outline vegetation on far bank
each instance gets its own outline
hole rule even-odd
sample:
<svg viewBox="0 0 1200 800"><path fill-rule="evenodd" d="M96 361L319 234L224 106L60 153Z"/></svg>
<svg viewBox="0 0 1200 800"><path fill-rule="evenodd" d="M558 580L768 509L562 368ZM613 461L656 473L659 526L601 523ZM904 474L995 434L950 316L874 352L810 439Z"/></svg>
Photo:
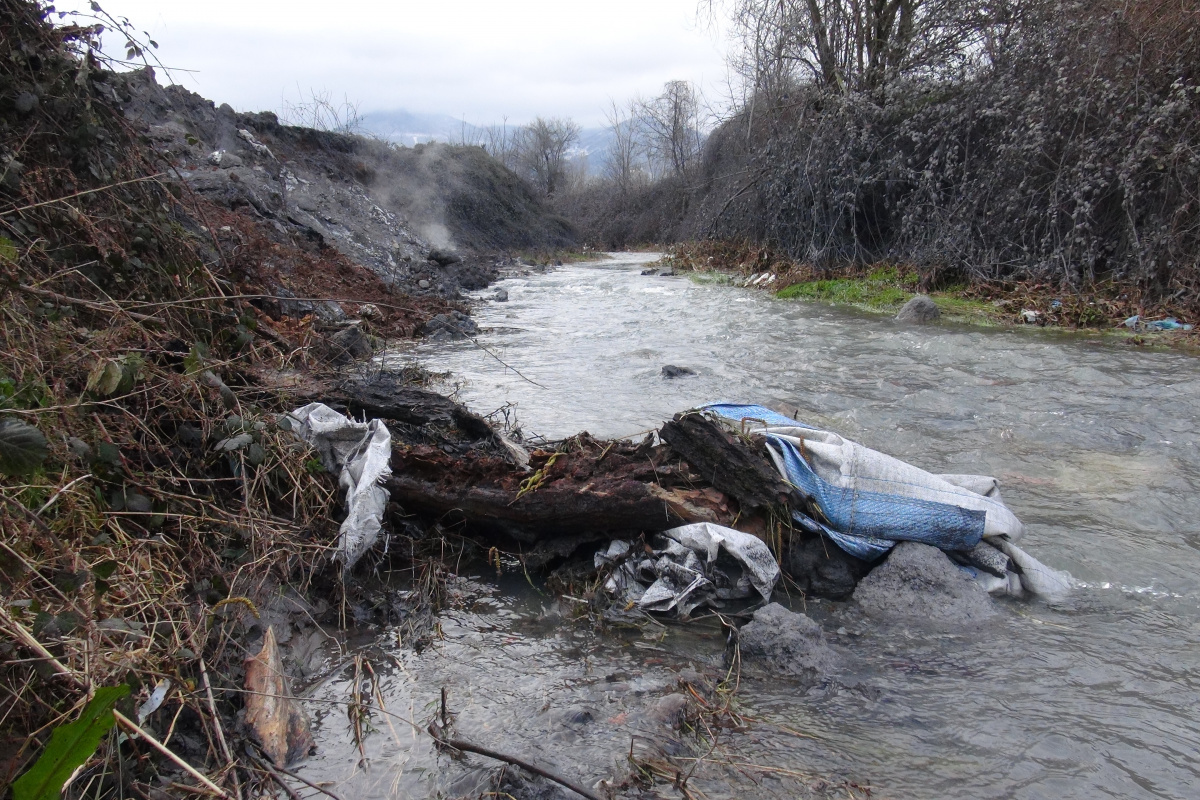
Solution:
<svg viewBox="0 0 1200 800"><path fill-rule="evenodd" d="M1000 319L1031 310L1059 326L1100 327L1131 315L1200 317L1200 12L1170 0L1009 0L997 3L896 0L883 16L871 3L738 0L709 6L712 13L728 13L735 44L729 59L742 94L702 140L692 134L701 123L689 93L665 91L656 101L675 110L673 136L614 113L610 175L561 193L553 202L588 241L618 248L627 242L750 241L813 269L792 283L861 279L884 263L921 276L921 290L938 292L954 287L963 300L998 303ZM792 289L793 294L886 305L910 287L884 280L879 286L828 284ZM951 312L974 317L985 307L948 305ZM677 145L684 158L663 159L664 144Z"/></svg>
<svg viewBox="0 0 1200 800"><path fill-rule="evenodd" d="M1122 324L1135 315L1147 322L1170 318L1191 322L1185 303L1172 304L1110 284L1094 287L1094 291L1076 295L1059 292L1052 286L1027 282L968 283L964 280L942 282L910 265L884 264L865 266L847 265L839 269L819 269L795 262L769 248L746 242L707 241L672 246L663 260L664 265L704 281L719 280L766 290L783 300L802 300L847 305L877 313L894 314L919 293L931 297L947 320L989 326L1026 325L1123 332L1136 344L1147 340ZM1194 345L1198 337L1195 330L1153 336L1152 342Z"/></svg>

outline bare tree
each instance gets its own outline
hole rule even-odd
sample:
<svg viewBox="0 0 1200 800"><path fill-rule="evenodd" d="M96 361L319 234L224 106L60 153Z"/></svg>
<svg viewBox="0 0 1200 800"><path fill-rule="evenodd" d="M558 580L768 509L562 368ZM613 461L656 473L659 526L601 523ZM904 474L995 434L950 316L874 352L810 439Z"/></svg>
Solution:
<svg viewBox="0 0 1200 800"><path fill-rule="evenodd" d="M612 136L605 171L606 175L622 194L627 193L634 183L641 146L638 128L636 103L631 103L625 108L619 107L615 100L610 100L610 106L606 111L606 116Z"/></svg>
<svg viewBox="0 0 1200 800"><path fill-rule="evenodd" d="M989 44L1008 26L1026 0L731 0L734 28L741 39L741 49L732 64L755 91L773 99L783 96L792 82L811 83L842 92L879 90L904 75L946 76L963 71L990 52ZM707 0L710 8L721 0Z"/></svg>
<svg viewBox="0 0 1200 800"><path fill-rule="evenodd" d="M577 142L581 127L570 119L537 117L534 122L520 129L517 139L520 163L531 180L547 196L555 194L563 183L568 166L567 151Z"/></svg>
<svg viewBox="0 0 1200 800"><path fill-rule="evenodd" d="M700 151L701 140L698 96L692 84L686 81L675 80L665 83L662 94L652 100L639 102L637 106L639 124L645 135L647 151L649 155L676 175L682 175L689 171Z"/></svg>
<svg viewBox="0 0 1200 800"><path fill-rule="evenodd" d="M486 126L483 130L483 144L486 150L506 167L514 171L518 171L520 167L519 161L518 128L509 128L506 116L501 123Z"/></svg>
<svg viewBox="0 0 1200 800"><path fill-rule="evenodd" d="M468 147L479 147L483 145L487 137L486 131L477 126L467 123L464 117L460 122L460 130L457 138L451 137L450 142L452 144Z"/></svg>

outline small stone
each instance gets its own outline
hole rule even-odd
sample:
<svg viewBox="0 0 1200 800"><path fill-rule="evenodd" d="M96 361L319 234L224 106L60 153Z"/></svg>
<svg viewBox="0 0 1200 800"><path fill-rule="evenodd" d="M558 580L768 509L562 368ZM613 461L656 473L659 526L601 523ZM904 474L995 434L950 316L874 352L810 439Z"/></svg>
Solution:
<svg viewBox="0 0 1200 800"><path fill-rule="evenodd" d="M29 92L22 92L17 97L14 104L18 113L23 115L31 113L39 104L39 99L36 94Z"/></svg>
<svg viewBox="0 0 1200 800"><path fill-rule="evenodd" d="M422 289L428 289L431 285L429 281L422 278L418 283L418 287Z"/></svg>
<svg viewBox="0 0 1200 800"><path fill-rule="evenodd" d="M680 728L686 720L688 701L687 696L681 693L672 693L658 699L649 709L649 717L669 728L676 729Z"/></svg>
<svg viewBox="0 0 1200 800"><path fill-rule="evenodd" d="M782 562L783 569L796 583L799 589L809 595L836 600L848 599L860 580L870 571L871 565L867 562L850 555L822 535L793 537Z"/></svg>
<svg viewBox="0 0 1200 800"><path fill-rule="evenodd" d="M662 377L670 379L691 375L696 375L695 371L689 368L675 365L664 365L661 370Z"/></svg>
<svg viewBox="0 0 1200 800"><path fill-rule="evenodd" d="M940 318L941 312L932 299L925 295L917 295L907 302L896 316L897 321L921 324L925 324L935 321Z"/></svg>
<svg viewBox="0 0 1200 800"><path fill-rule="evenodd" d="M0 170L0 184L14 192L20 189L22 177L24 169L24 164L16 159L10 159Z"/></svg>

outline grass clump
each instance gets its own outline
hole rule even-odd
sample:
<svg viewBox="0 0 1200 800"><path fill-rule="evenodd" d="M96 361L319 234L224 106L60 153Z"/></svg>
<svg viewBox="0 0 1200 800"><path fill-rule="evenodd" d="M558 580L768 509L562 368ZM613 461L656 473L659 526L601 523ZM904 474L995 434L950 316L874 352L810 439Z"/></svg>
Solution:
<svg viewBox="0 0 1200 800"><path fill-rule="evenodd" d="M797 299L851 305L877 311L896 311L912 297L913 293L889 280L876 280L869 276L864 278L836 278L794 283L777 292L776 296L781 299Z"/></svg>

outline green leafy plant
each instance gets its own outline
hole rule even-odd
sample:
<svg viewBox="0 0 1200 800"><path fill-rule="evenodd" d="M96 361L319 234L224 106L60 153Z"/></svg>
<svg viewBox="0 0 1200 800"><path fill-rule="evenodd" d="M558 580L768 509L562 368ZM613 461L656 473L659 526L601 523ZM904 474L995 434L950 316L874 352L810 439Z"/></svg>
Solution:
<svg viewBox="0 0 1200 800"><path fill-rule="evenodd" d="M0 475L23 475L31 473L41 466L48 454L47 440L37 428L19 420L13 419L0 420Z"/></svg>
<svg viewBox="0 0 1200 800"><path fill-rule="evenodd" d="M65 783L77 767L85 763L95 752L102 738L115 724L113 706L130 692L129 685L99 688L78 719L74 722L57 727L53 732L50 740L34 765L13 784L13 800L57 800Z"/></svg>

